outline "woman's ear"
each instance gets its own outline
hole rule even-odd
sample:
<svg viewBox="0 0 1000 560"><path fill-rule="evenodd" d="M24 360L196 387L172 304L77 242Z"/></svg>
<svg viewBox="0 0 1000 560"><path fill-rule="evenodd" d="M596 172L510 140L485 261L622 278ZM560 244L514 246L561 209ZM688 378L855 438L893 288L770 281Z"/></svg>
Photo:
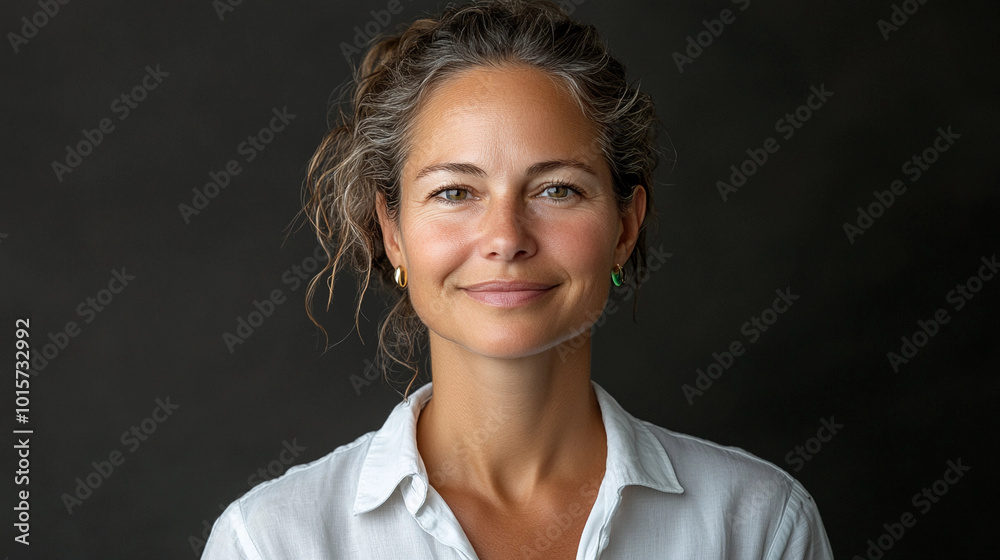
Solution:
<svg viewBox="0 0 1000 560"><path fill-rule="evenodd" d="M615 250L616 262L622 264L630 257L637 241L640 230L646 214L646 193L643 185L635 185L633 196L625 212L621 217L622 223L622 232Z"/></svg>
<svg viewBox="0 0 1000 560"><path fill-rule="evenodd" d="M398 228L395 220L389 217L385 198L382 192L377 192L376 208L381 228L384 247L387 255L393 266L400 264L403 260Z"/></svg>

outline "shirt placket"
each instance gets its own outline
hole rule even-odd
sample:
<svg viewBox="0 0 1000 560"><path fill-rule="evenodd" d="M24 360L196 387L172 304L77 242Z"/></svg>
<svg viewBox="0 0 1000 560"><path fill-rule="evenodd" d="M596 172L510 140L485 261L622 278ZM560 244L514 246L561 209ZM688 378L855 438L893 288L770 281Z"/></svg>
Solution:
<svg viewBox="0 0 1000 560"><path fill-rule="evenodd" d="M480 560L456 517L442 497L420 476L411 476L410 483L402 485L402 494L404 502L408 510L423 530L442 544L456 551L458 558L465 560Z"/></svg>
<svg viewBox="0 0 1000 560"><path fill-rule="evenodd" d="M581 541L576 560L599 560L610 541L609 534L611 521L615 514L621 501L621 488L613 489L605 483L602 483L593 507L582 532Z"/></svg>

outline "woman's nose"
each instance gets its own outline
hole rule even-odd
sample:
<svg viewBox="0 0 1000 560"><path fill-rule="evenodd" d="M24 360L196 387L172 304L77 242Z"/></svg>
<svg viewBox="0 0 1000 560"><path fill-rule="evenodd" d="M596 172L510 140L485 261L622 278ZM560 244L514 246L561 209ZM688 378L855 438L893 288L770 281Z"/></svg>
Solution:
<svg viewBox="0 0 1000 560"><path fill-rule="evenodd" d="M481 233L480 251L482 256L489 259L510 260L525 258L535 253L537 248L533 234L533 228L528 207L520 194L506 194L494 195L488 200L484 214L480 218L479 228Z"/></svg>

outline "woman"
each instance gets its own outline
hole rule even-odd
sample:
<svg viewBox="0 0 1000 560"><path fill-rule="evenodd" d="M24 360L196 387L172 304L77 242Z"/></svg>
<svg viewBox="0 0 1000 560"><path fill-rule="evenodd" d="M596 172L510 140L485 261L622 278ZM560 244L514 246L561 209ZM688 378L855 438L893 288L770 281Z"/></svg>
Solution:
<svg viewBox="0 0 1000 560"><path fill-rule="evenodd" d="M418 20L400 35L376 41L360 67L352 113L328 134L309 166L306 212L332 257L328 269L335 273L346 258L363 280L362 298L372 273L397 291L399 300L382 327L381 349L414 372L403 398L380 429L256 488L229 506L215 524L203 558L499 559L832 558L818 511L805 490L785 472L745 452L674 433L632 417L590 377L590 328L607 302L610 287L624 282L627 268L639 277L644 265L646 221L652 216L651 177L656 161L653 106L649 96L627 85L623 66L610 56L594 28L571 22L555 4L494 1L447 9L439 18ZM425 334L433 380L409 395Z"/></svg>

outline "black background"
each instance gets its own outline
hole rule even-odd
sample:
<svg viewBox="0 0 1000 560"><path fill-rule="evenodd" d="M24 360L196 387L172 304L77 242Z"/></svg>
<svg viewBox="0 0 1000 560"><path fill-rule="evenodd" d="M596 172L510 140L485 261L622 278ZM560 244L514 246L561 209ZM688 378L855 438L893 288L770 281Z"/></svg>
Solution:
<svg viewBox="0 0 1000 560"><path fill-rule="evenodd" d="M877 22L893 13L893 2L764 2L671 2L586 0L572 16L597 25L635 80L654 97L665 129L659 142L678 157L660 166L652 192L661 216L649 242L672 256L641 285L637 322L632 321L630 300L613 292L621 308L596 330L591 376L635 416L668 428L745 449L790 471L815 496L838 559L860 555L907 511L917 519L884 558L960 558L983 553L997 517L993 409L997 395L997 279L991 280L959 311L945 298L1000 249L997 231L997 4L928 0L885 40ZM379 426L401 397L380 379L354 390L376 352L375 326L386 308L372 291L364 303L360 334L352 332L355 282L339 277L330 311L319 314L337 346L322 354L322 336L304 315L304 285L292 290L282 274L307 260L316 245L308 229L292 230L306 162L325 131L329 94L350 76L343 49L387 2L243 2L220 18L212 2L69 2L15 53L7 36L40 9L36 1L2 3L4 112L0 230L2 337L7 372L13 373L15 318L30 317L32 347L40 349L72 320L81 331L31 378L30 548L13 543L14 470L12 374L3 383L3 550L13 558L196 558L199 539L224 506L250 488L249 476L277 460L286 442L304 448L294 463L309 462ZM741 334L741 325L770 305L780 288L801 298L691 405L681 389ZM233 158L244 169L188 224L177 209ZM781 148L725 202L716 185L771 136ZM897 372L886 357L941 307L951 319ZM287 299L231 353L221 337L275 289ZM851 244L842 227L899 178L908 189ZM672 55L728 7L737 18L680 73ZM51 166L106 117L116 128L60 182ZM244 162L236 147L284 107L296 116L252 162ZM914 183L900 168L949 126L961 137ZM62 498L116 449L125 461L69 514ZM773 127L822 84L834 94L787 140ZM179 407L132 453L119 437L167 398ZM958 459L972 468L924 514L910 501L913 495L930 486ZM76 311L123 267L136 278L87 324ZM170 74L122 121L111 102L141 83L148 64ZM797 471L785 457L832 417L844 427ZM404 1L390 28L436 8L434 2Z"/></svg>

